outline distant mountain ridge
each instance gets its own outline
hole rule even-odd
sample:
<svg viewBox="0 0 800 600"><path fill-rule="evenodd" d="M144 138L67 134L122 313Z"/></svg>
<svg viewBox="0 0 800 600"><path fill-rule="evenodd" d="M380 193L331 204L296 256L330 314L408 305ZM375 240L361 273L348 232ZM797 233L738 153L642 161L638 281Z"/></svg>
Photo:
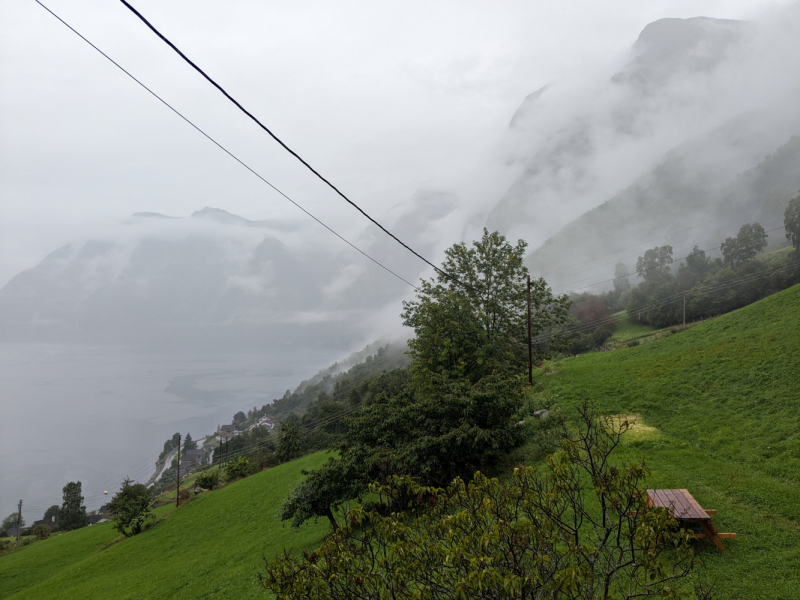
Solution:
<svg viewBox="0 0 800 600"><path fill-rule="evenodd" d="M512 118L509 130L522 147L516 154L524 169L489 214L486 227L528 240L532 247L526 263L534 274L544 274L557 290L565 291L609 278L614 265L589 269L613 259L595 260L651 238L674 244L676 256L735 233L740 223L759 216L766 208L786 202L800 190L800 163L797 137L800 133L800 97L774 95L773 89L748 88L748 76L776 67L776 79L798 79L797 74L783 73L778 65L785 63L779 51L754 57L766 44L758 45L759 28L748 22L699 17L687 19L661 19L646 26L631 49L631 58L604 84L583 91L590 97L576 111L564 112L562 104L576 101L557 82L543 87L527 97ZM710 219L719 219L719 224L671 235ZM787 21L800 20L800 8L794 8ZM615 258L625 259L632 271L632 261L623 252ZM786 86L787 93L797 95L798 87Z"/></svg>

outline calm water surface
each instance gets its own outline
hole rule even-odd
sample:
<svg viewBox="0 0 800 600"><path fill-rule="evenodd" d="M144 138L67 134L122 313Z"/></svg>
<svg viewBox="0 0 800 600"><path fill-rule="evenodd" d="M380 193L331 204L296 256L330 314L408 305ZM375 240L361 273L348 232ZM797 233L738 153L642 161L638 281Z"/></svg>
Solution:
<svg viewBox="0 0 800 600"><path fill-rule="evenodd" d="M125 476L146 481L164 441L177 431L197 438L216 430L217 425L230 422L234 412L264 405L344 355L340 350L304 348L225 353L130 349L89 346L40 344L0 344L0 397L2 401L2 426L0 436L0 511L4 517L13 512L20 497L24 500L23 517L28 524L41 517L47 506L62 503L61 489L67 481L81 480L89 511L103 504L103 490L113 494Z"/></svg>

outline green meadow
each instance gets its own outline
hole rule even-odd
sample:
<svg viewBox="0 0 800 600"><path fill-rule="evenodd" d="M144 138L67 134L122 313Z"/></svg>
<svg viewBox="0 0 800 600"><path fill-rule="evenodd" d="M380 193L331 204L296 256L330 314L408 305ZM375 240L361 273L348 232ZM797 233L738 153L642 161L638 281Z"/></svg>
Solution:
<svg viewBox="0 0 800 600"><path fill-rule="evenodd" d="M720 553L709 543L701 542L703 567L699 571L716 583L722 598L800 599L800 286L796 286L744 308L642 346L580 356L552 363L553 374L536 376L532 393L537 404L555 407L569 420L584 399L595 403L600 413L608 415L638 415L638 423L617 454L620 461L644 460L652 472L649 488L687 488L703 507L719 511L713 520L719 531L738 533L736 539L724 540L728 550Z"/></svg>
<svg viewBox="0 0 800 600"><path fill-rule="evenodd" d="M327 459L326 453L317 453L265 471L220 489L199 496L177 509L166 506L158 510L161 518L152 528L135 537L121 539L110 522L55 536L0 557L0 598L117 599L166 598L237 598L264 597L256 576L263 564L262 557L275 558L285 547L300 551L317 547L330 526L327 522L307 523L298 530L282 524L276 514L286 495L302 478L301 470L319 468Z"/></svg>

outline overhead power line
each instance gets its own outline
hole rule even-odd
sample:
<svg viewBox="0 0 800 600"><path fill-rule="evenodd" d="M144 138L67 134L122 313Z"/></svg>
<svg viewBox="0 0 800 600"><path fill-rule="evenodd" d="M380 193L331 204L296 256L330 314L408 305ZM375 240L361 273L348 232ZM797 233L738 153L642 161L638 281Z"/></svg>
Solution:
<svg viewBox="0 0 800 600"><path fill-rule="evenodd" d="M359 206L290 147L232 96L163 34L146 18L126 0L119 0L154 33L186 62L230 101L242 112L254 122L282 147L300 162L312 173L372 223L411 253L441 274L453 280L458 281L456 277L448 273L416 251L400 239Z"/></svg>
<svg viewBox="0 0 800 600"><path fill-rule="evenodd" d="M318 218L274 185L217 141L202 129L128 71L61 18L39 0L33 0L95 50L173 112L206 138L264 183L338 238L368 259L395 277L417 290L415 285L401 276L355 245Z"/></svg>

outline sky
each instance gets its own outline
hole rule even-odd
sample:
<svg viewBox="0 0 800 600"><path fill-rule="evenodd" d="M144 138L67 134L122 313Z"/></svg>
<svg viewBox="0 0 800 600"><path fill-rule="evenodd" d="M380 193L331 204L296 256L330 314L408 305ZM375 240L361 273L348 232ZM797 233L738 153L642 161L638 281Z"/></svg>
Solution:
<svg viewBox="0 0 800 600"><path fill-rule="evenodd" d="M737 1L487 2L467 1L383 3L367 2L160 2L141 0L134 5L193 59L298 152L366 210L389 225L420 190L451 194L467 214L482 215L498 200L518 172L504 160L503 141L511 116L527 94L550 82L592 70L605 73L627 61L630 46L647 23L662 17L710 16L743 20L785 4L781 2ZM98 54L32 0L10 0L0 7L0 285L65 243L90 236L141 210L183 217L208 205L253 219L306 220L299 211L217 149ZM119 2L48 0L46 5L180 111L287 194L349 238L356 239L367 225L363 218L319 182L187 66Z"/></svg>

